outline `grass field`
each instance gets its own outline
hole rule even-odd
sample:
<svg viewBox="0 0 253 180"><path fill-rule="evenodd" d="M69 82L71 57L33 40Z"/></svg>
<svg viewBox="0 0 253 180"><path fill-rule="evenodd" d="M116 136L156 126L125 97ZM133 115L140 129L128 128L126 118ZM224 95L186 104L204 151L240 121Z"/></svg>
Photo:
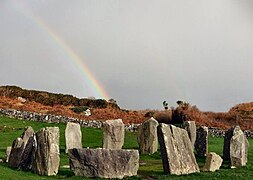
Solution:
<svg viewBox="0 0 253 180"><path fill-rule="evenodd" d="M11 145L13 140L21 135L25 126L32 126L36 132L40 128L52 126L58 126L60 129L60 149L61 153L60 155L61 159L59 171L58 175L54 177L47 177L39 176L31 172L27 172L15 170L8 167L6 163L0 163L0 179L32 179L30 180L39 179L85 179L81 177L75 177L73 173L68 169L61 167L64 165L68 165L68 158L65 152L65 124L51 124L36 122L20 120L4 117L0 116L0 158L4 159L6 147ZM181 176L169 175L164 175L163 172L161 157L159 152L152 155L140 155L140 166L137 177L132 177L127 179L144 179L148 178L153 179L231 179L253 179L253 148L250 146L249 152L248 163L246 167L234 169L230 169L227 162L224 163L219 171L213 173L209 172L204 172ZM102 132L100 129L86 128L82 128L83 142L83 147L89 147L94 148L101 147L102 143ZM223 138L215 138L209 137L209 152L215 152L221 155L223 147ZM131 149L138 149L138 145L136 139L136 134L134 133L126 132L124 148ZM204 166L205 159L198 158L197 161L201 169ZM253 139L249 139L250 145L253 143Z"/></svg>

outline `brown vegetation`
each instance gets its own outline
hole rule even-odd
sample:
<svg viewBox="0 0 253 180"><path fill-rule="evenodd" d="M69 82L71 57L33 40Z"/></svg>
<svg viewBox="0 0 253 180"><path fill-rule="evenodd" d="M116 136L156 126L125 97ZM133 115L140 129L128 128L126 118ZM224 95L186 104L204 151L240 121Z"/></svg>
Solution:
<svg viewBox="0 0 253 180"><path fill-rule="evenodd" d="M79 99L71 95L55 94L46 92L30 90L24 90L18 87L12 86L2 86L0 89L0 108L21 110L46 114L52 114L78 118L84 120L98 120L102 121L110 119L122 119L124 123L141 123L152 116L161 123L173 123L177 124L186 121L195 121L197 125L227 129L238 124L243 129L248 129L253 130L253 102L240 104L233 107L227 112L220 113L208 112L201 112L196 106L192 106L188 103L180 102L176 109L159 111L160 110L143 110L139 111L129 110L124 110L119 108L115 101L112 103L104 100L86 99ZM75 113L72 109L81 106L86 106L91 110L92 116L85 116L84 113Z"/></svg>

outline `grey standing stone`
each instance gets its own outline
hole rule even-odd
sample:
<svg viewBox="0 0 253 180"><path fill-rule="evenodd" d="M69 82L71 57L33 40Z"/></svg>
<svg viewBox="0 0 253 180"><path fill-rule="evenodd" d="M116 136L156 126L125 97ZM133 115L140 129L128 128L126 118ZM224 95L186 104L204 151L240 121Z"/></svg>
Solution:
<svg viewBox="0 0 253 180"><path fill-rule="evenodd" d="M124 143L124 139L125 133L124 125L121 119L117 119L115 120L108 120L103 123L103 148L108 149L121 149Z"/></svg>
<svg viewBox="0 0 253 180"><path fill-rule="evenodd" d="M21 158L24 148L24 144L25 144L22 138L19 137L13 141L12 147L10 155L8 162L8 165L13 168L18 168L20 164L21 160Z"/></svg>
<svg viewBox="0 0 253 180"><path fill-rule="evenodd" d="M188 133L193 149L194 149L194 147L196 139L196 126L195 121L184 121L183 123L183 127Z"/></svg>
<svg viewBox="0 0 253 180"><path fill-rule="evenodd" d="M211 152L207 154L206 160L205 164L203 168L203 171L209 171L213 172L220 169L221 164L222 166L223 159L217 154L213 152Z"/></svg>
<svg viewBox="0 0 253 180"><path fill-rule="evenodd" d="M233 135L233 133L234 127L229 129L225 132L224 140L223 151L223 159L226 161L230 161L230 141Z"/></svg>
<svg viewBox="0 0 253 180"><path fill-rule="evenodd" d="M138 150L122 150L100 149L70 149L68 153L70 160L70 167L76 176L92 177L109 178L119 178L121 179L128 176L133 176L137 175L137 173L139 166L139 154Z"/></svg>
<svg viewBox="0 0 253 180"><path fill-rule="evenodd" d="M231 167L238 167L245 166L247 162L248 154L248 150L249 144L247 139L243 132L240 128L239 126L235 126L227 131L224 138L224 142L223 155L226 160L229 160L231 164Z"/></svg>
<svg viewBox="0 0 253 180"><path fill-rule="evenodd" d="M57 175L59 166L60 159L59 144L59 135L60 137L59 128L57 127L47 127L42 129L36 133L37 144L37 148L35 154L35 159L33 165L33 171L38 174L41 175L51 176L52 175Z"/></svg>
<svg viewBox="0 0 253 180"><path fill-rule="evenodd" d="M158 127L158 138L160 145L162 157L163 165L164 172L167 173L179 175L183 174L187 174L197 172L199 172L199 168L194 155L193 150L187 131L183 129L176 127L172 125L160 124Z"/></svg>
<svg viewBox="0 0 253 180"><path fill-rule="evenodd" d="M205 157L207 155L208 151L208 127L202 126L198 128L197 129L197 133L196 137L195 146L196 155L200 157Z"/></svg>
<svg viewBox="0 0 253 180"><path fill-rule="evenodd" d="M9 145L6 149L6 161L8 164L10 154L11 152L12 147L10 146Z"/></svg>
<svg viewBox="0 0 253 180"><path fill-rule="evenodd" d="M28 140L22 155L20 164L19 168L23 170L30 170L32 169L32 165L34 161L35 157L35 153L37 145L36 137L34 133Z"/></svg>
<svg viewBox="0 0 253 180"><path fill-rule="evenodd" d="M151 118L138 126L137 131L137 139L139 146L140 153L145 154L152 154L156 152L158 148L158 144L157 131L158 122L153 118Z"/></svg>
<svg viewBox="0 0 253 180"><path fill-rule="evenodd" d="M78 148L82 148L82 136L80 124L75 123L71 122L68 122L66 126L65 132L66 146L66 154L68 151L68 149Z"/></svg>
<svg viewBox="0 0 253 180"><path fill-rule="evenodd" d="M28 151L29 144L28 142L30 138L34 136L34 132L33 128L29 126L29 127L26 128L21 137L18 138L14 140L12 146L10 154L8 161L8 165L11 167L15 168L28 169L21 164L23 163L26 157L26 155L31 156L32 152L33 151ZM32 160L31 158L31 161L27 162L29 161L26 162L29 167L31 166Z"/></svg>

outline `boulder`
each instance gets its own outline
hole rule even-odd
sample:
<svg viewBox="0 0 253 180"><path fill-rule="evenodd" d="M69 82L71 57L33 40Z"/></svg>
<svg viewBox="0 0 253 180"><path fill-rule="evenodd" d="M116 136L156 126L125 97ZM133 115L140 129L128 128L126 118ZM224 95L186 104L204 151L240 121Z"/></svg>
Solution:
<svg viewBox="0 0 253 180"><path fill-rule="evenodd" d="M235 126L227 131L224 138L224 142L223 155L226 160L229 160L231 164L231 167L238 167L245 166L247 162L248 154L249 143L246 137L243 132L240 128L239 126ZM229 153L229 157L228 155Z"/></svg>
<svg viewBox="0 0 253 180"><path fill-rule="evenodd" d="M196 137L195 146L196 156L201 157L205 157L207 155L208 151L208 127L202 126L198 128L197 129L197 133Z"/></svg>
<svg viewBox="0 0 253 180"><path fill-rule="evenodd" d="M221 164L222 166L223 159L217 154L213 152L211 152L207 154L206 160L205 164L203 168L203 171L209 171L213 172L220 169Z"/></svg>
<svg viewBox="0 0 253 180"><path fill-rule="evenodd" d="M157 131L158 122L153 118L151 118L138 126L137 131L137 140L139 145L139 149L140 153L145 154L152 154L156 152L158 148L158 144Z"/></svg>
<svg viewBox="0 0 253 180"><path fill-rule="evenodd" d="M60 159L59 144L59 136L60 136L58 127L47 127L42 129L36 133L37 145L37 147L35 153L35 159L32 167L34 172L40 175L47 175L45 176L57 175L59 166Z"/></svg>
<svg viewBox="0 0 253 180"><path fill-rule="evenodd" d="M184 121L183 123L183 127L188 133L193 149L194 149L194 147L196 139L196 126L195 121Z"/></svg>
<svg viewBox="0 0 253 180"><path fill-rule="evenodd" d="M117 119L115 120L108 120L103 123L103 148L108 149L121 149L124 143L124 139L125 133L124 125L121 119Z"/></svg>
<svg viewBox="0 0 253 180"><path fill-rule="evenodd" d="M109 178L119 178L121 179L128 176L133 176L137 175L137 173L139 166L139 154L138 150L122 150L100 149L70 149L68 152L70 160L70 167L76 176L92 177Z"/></svg>
<svg viewBox="0 0 253 180"><path fill-rule="evenodd" d="M27 169L22 163L24 162L26 157L29 156L31 156L32 153L33 152L28 150L28 146L30 146L28 142L30 138L34 136L34 132L33 128L29 126L30 127L27 127L21 136L13 141L13 142L10 154L8 161L8 165L11 167L16 168ZM32 157L29 162L27 160L26 162L26 166L27 164L30 168L31 167L32 161Z"/></svg>
<svg viewBox="0 0 253 180"><path fill-rule="evenodd" d="M160 145L161 152L163 164L163 168L165 173L180 175L183 174L187 174L197 172L199 172L199 168L194 155L192 145L189 138L187 131L181 128L172 125L160 124L158 127L158 138Z"/></svg>
<svg viewBox="0 0 253 180"><path fill-rule="evenodd" d="M82 136L80 124L71 122L68 122L66 126L65 132L66 146L66 154L68 151L68 149L78 148L82 148Z"/></svg>

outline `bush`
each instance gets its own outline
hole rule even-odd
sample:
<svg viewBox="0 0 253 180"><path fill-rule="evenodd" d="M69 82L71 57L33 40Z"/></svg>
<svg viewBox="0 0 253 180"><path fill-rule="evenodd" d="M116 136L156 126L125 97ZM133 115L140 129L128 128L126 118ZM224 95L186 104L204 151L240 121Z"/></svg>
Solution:
<svg viewBox="0 0 253 180"><path fill-rule="evenodd" d="M84 106L76 106L78 107L70 108L73 112L74 112L78 114L82 113L88 109L90 107Z"/></svg>

